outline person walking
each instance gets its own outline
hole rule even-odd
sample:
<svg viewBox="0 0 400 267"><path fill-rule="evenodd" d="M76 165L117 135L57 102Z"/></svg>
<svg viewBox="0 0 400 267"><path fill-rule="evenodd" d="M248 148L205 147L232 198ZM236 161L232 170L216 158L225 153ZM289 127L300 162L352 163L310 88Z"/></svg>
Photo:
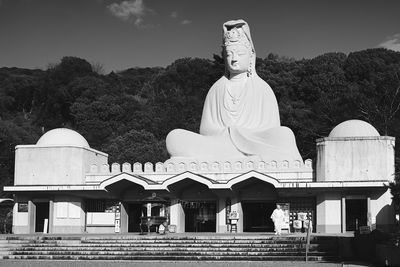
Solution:
<svg viewBox="0 0 400 267"><path fill-rule="evenodd" d="M281 230L284 223L284 212L279 204L278 205L277 203L276 208L273 212L270 218L271 218L274 223L275 231L275 235L281 235Z"/></svg>

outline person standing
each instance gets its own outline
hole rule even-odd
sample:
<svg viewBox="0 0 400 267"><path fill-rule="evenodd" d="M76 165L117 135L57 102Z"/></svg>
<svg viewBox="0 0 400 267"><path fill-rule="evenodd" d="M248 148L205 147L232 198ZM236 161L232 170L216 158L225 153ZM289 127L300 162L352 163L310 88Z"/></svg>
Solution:
<svg viewBox="0 0 400 267"><path fill-rule="evenodd" d="M270 218L271 218L274 223L275 231L275 235L281 235L281 231L282 227L284 224L284 212L279 204L278 205L277 203L276 208L273 212Z"/></svg>

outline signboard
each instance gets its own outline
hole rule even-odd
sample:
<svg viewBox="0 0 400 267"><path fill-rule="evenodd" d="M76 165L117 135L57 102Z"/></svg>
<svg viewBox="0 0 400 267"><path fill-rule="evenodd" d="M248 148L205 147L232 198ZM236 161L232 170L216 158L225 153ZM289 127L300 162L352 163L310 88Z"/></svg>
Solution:
<svg viewBox="0 0 400 267"><path fill-rule="evenodd" d="M360 226L359 229L359 233L362 234L367 234L371 233L371 228L368 226Z"/></svg>
<svg viewBox="0 0 400 267"><path fill-rule="evenodd" d="M115 220L115 233L119 233L120 231L120 220Z"/></svg>
<svg viewBox="0 0 400 267"><path fill-rule="evenodd" d="M231 211L229 215L229 219L234 220L238 220L239 218L239 213L236 211Z"/></svg>
<svg viewBox="0 0 400 267"><path fill-rule="evenodd" d="M43 233L48 233L48 219L46 219L48 218L44 219L44 222Z"/></svg>
<svg viewBox="0 0 400 267"><path fill-rule="evenodd" d="M225 203L226 211L225 209L226 215L226 222L227 226L229 223L229 219L231 218L229 218L231 211L231 202L230 198L227 198Z"/></svg>
<svg viewBox="0 0 400 267"><path fill-rule="evenodd" d="M28 202L21 202L19 203L18 204L18 212L28 212Z"/></svg>
<svg viewBox="0 0 400 267"><path fill-rule="evenodd" d="M293 228L297 229L301 229L302 227L302 221L298 220L294 220L293 223Z"/></svg>
<svg viewBox="0 0 400 267"><path fill-rule="evenodd" d="M118 203L118 204L113 207L113 208L115 212L115 233L119 233L120 231L120 217L121 219L120 208L121 202Z"/></svg>
<svg viewBox="0 0 400 267"><path fill-rule="evenodd" d="M176 225L168 225L168 232L173 233L177 232L176 231Z"/></svg>
<svg viewBox="0 0 400 267"><path fill-rule="evenodd" d="M231 211L229 215L229 217L231 224L237 224L237 222L239 219L239 213L236 211Z"/></svg>
<svg viewBox="0 0 400 267"><path fill-rule="evenodd" d="M308 220L304 220L306 221L303 221L303 226L305 229L309 229L308 228L312 229L312 221Z"/></svg>
<svg viewBox="0 0 400 267"><path fill-rule="evenodd" d="M303 212L300 212L297 214L298 220L302 221L306 221L307 219L307 213Z"/></svg>

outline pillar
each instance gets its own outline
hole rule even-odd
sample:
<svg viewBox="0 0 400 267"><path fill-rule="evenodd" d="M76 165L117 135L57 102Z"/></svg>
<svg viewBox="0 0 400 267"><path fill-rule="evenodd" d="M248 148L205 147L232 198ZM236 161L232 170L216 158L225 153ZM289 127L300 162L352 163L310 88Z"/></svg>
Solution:
<svg viewBox="0 0 400 267"><path fill-rule="evenodd" d="M53 233L53 229L54 219L53 220L54 214L54 202L51 198L49 201L49 220L48 233Z"/></svg>
<svg viewBox="0 0 400 267"><path fill-rule="evenodd" d="M127 204L123 202L122 202L120 206L120 233L127 233L128 231L128 219Z"/></svg>
<svg viewBox="0 0 400 267"><path fill-rule="evenodd" d="M341 201L341 227L342 233L346 233L346 200L345 196L342 196Z"/></svg>
<svg viewBox="0 0 400 267"><path fill-rule="evenodd" d="M32 201L30 199L28 202L28 217L29 233L35 233L35 229L36 221L35 222L36 216L36 207Z"/></svg>
<svg viewBox="0 0 400 267"><path fill-rule="evenodd" d="M333 192L331 193L323 193L317 196L317 204L316 211L317 215L316 226L316 231L319 233L341 233L342 229L342 215L341 217L342 210L341 203L342 201L340 193Z"/></svg>
<svg viewBox="0 0 400 267"><path fill-rule="evenodd" d="M227 232L226 219L226 198L224 197L220 197L218 200L217 204L216 219L216 232L219 233L223 233Z"/></svg>
<svg viewBox="0 0 400 267"><path fill-rule="evenodd" d="M177 199L175 199L171 201L170 212L170 224L176 226L176 231L177 233L181 233L185 232L185 216L183 208L181 204L182 203L179 203Z"/></svg>

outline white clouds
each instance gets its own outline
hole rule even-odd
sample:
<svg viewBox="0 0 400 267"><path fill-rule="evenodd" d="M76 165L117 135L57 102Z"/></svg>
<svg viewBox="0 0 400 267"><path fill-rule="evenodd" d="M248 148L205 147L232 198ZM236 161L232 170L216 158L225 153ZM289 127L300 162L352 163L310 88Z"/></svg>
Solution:
<svg viewBox="0 0 400 267"><path fill-rule="evenodd" d="M146 8L143 2L143 0L128 0L120 3L113 3L107 6L107 7L113 15L122 20L127 21L134 21L135 26L139 27L143 26L144 18L144 17L147 13L153 11L150 9Z"/></svg>
<svg viewBox="0 0 400 267"><path fill-rule="evenodd" d="M155 16L156 12L146 7L143 0L125 0L121 2L115 2L119 0L111 0L107 6L107 8L112 15L124 21L133 23L138 28L152 28L160 26L160 24L154 25L148 23L148 18L145 16L149 15L150 14ZM178 23L182 25L188 25L193 22L190 20L181 18L180 14L176 11L172 11L169 15L169 18L174 20ZM96 0L99 1L106 1L104 0ZM147 18L145 23L145 17ZM159 20L162 18L156 18Z"/></svg>
<svg viewBox="0 0 400 267"><path fill-rule="evenodd" d="M173 11L169 16L173 19L179 19L177 18L181 16L179 16L177 11ZM183 19L185 20L182 20L181 19L180 24L184 25L188 25L192 23L192 21L187 19Z"/></svg>
<svg viewBox="0 0 400 267"><path fill-rule="evenodd" d="M182 21L181 22L182 25L187 25L192 23L192 21L186 19Z"/></svg>
<svg viewBox="0 0 400 267"><path fill-rule="evenodd" d="M381 47L389 49L400 52L400 33L398 33L386 38L386 40L379 44L378 47Z"/></svg>

